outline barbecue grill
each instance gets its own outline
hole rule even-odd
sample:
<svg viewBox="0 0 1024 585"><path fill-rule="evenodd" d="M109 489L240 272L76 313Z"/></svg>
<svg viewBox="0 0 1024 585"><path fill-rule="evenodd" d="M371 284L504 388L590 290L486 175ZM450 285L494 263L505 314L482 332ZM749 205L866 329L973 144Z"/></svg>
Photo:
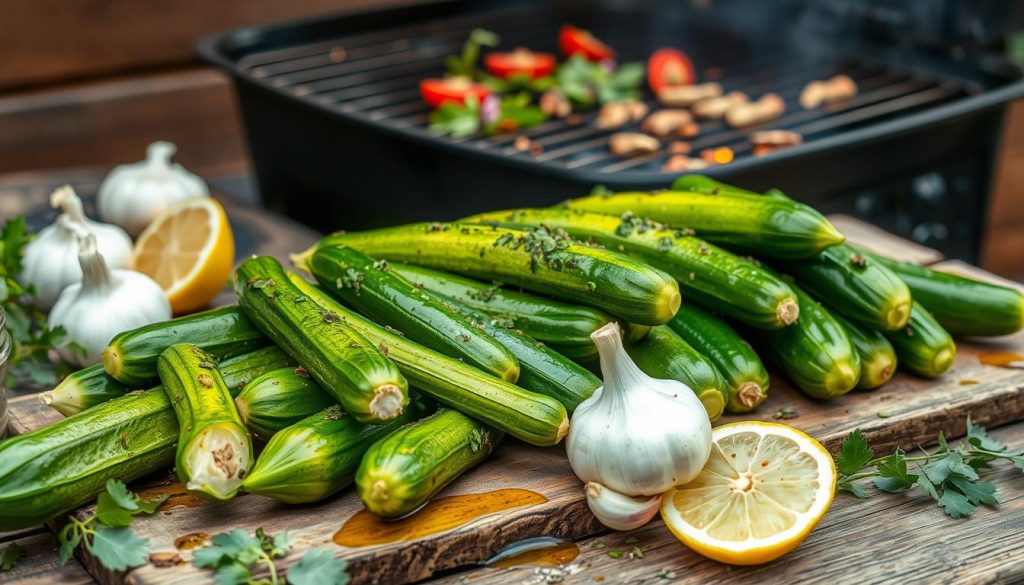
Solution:
<svg viewBox="0 0 1024 585"><path fill-rule="evenodd" d="M588 29L617 49L620 61L642 61L656 48L672 45L690 54L701 81L716 80L728 91L740 90L755 98L772 91L786 100L785 114L756 128L733 129L718 121L705 121L691 145L694 152L723 146L732 150L736 160L700 172L753 189L778 187L829 212L843 210L967 260L976 256L1004 103L1024 93L1020 69L999 57L965 48L958 14L938 7L957 3L906 3L944 26L923 27L920 15L858 2L704 2L450 2L339 16L219 34L200 43L199 55L230 73L235 82L260 190L266 204L321 229L362 228L408 221L450 219L486 208L545 205L586 193L597 183L615 189L664 189L676 174L663 171L667 151L622 159L606 147L611 130L596 129L591 111L576 125L556 118L517 134L456 138L434 135L427 127L428 110L418 94L418 80L442 75L444 57L458 52L471 30L480 26L500 34L503 49L521 46L554 53L558 26L568 22ZM838 74L850 75L860 87L856 97L824 108L804 111L796 100L806 83ZM759 129L788 129L803 135L803 145L754 157L748 135ZM540 153L519 151L513 143L520 133L542 147ZM648 106L659 108L648 91Z"/></svg>

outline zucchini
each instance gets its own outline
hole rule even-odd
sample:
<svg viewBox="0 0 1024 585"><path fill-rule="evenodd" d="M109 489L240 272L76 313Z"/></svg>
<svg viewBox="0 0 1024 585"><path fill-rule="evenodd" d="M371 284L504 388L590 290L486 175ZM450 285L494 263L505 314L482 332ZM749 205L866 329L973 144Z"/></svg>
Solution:
<svg viewBox="0 0 1024 585"><path fill-rule="evenodd" d="M406 426L372 445L366 453L356 473L356 486L359 496L367 510L384 518L396 518L415 511L439 491L463 473L486 459L503 435L454 410L442 409L432 416Z"/></svg>
<svg viewBox="0 0 1024 585"><path fill-rule="evenodd" d="M798 317L799 309L793 292L785 282L757 265L692 236L685 230L673 229L626 212L619 217L573 209L524 209L485 213L463 220L523 229L539 225L562 229L575 238L596 243L638 258L676 278L684 294L700 303L720 311L728 316L758 328L778 328L791 324Z"/></svg>
<svg viewBox="0 0 1024 585"><path fill-rule="evenodd" d="M909 288L914 300L924 306L940 325L952 335L979 336L998 336L1012 334L1024 328L1024 295L1018 290L920 266L865 253L875 262L885 266L895 273Z"/></svg>
<svg viewBox="0 0 1024 585"><path fill-rule="evenodd" d="M237 306L228 306L145 326L116 335L103 353L102 361L108 374L127 385L134 388L150 386L157 381L156 359L164 349L176 343L193 343L217 357L226 358L246 353L271 344L270 340L251 323Z"/></svg>
<svg viewBox="0 0 1024 585"><path fill-rule="evenodd" d="M910 317L911 293L905 283L895 274L881 263L867 257L848 244L840 244L827 249L813 258L787 264L787 268L806 290L829 306L832 310L869 329L894 330L902 328Z"/></svg>
<svg viewBox="0 0 1024 585"><path fill-rule="evenodd" d="M531 444L545 446L557 444L568 431L569 422L564 406L552 398L523 389L402 337L342 306L325 292L293 273L287 276L303 298L310 299L323 310L340 316L374 344L385 350L415 387L447 405Z"/></svg>
<svg viewBox="0 0 1024 585"><path fill-rule="evenodd" d="M626 348L627 352L641 370L654 378L676 380L691 388L703 405L711 421L717 420L723 413L728 397L727 383L714 365L667 326L653 327L648 337Z"/></svg>
<svg viewBox="0 0 1024 585"><path fill-rule="evenodd" d="M667 274L622 254L573 242L563 231L542 226L526 231L460 224L422 223L360 232L331 234L292 260L295 265L308 271L310 258L317 248L341 244L350 245L371 256L392 261L404 261L485 279L495 279L538 292L600 308L629 321L647 325L663 324L674 314L680 303L678 284Z"/></svg>
<svg viewBox="0 0 1024 585"><path fill-rule="evenodd" d="M342 301L378 323L395 328L411 340L449 356L461 359L513 384L519 377L519 363L509 350L493 338L477 329L464 317L389 269L388 261L377 261L348 246L327 246L317 250L310 260L310 271L323 288Z"/></svg>
<svg viewBox="0 0 1024 585"><path fill-rule="evenodd" d="M782 329L757 332L762 351L771 356L803 392L815 398L828 399L847 393L858 384L861 372L861 365L859 356L844 328L828 311L797 286L792 285L798 296L801 309L801 316L794 325Z"/></svg>
<svg viewBox="0 0 1024 585"><path fill-rule="evenodd" d="M174 344L163 351L158 359L157 368L164 390L170 398L179 424L179 435L175 464L178 477L189 491L205 495L217 500L227 500L237 494L243 480L253 464L253 453L251 439L237 411L213 356L193 344Z"/></svg>
<svg viewBox="0 0 1024 585"><path fill-rule="evenodd" d="M894 348L900 365L911 372L922 377L931 378L939 376L952 366L956 353L955 343L949 334L921 304L915 301L912 310L910 320L907 326L898 331L884 332Z"/></svg>
<svg viewBox="0 0 1024 585"><path fill-rule="evenodd" d="M677 177L671 184L669 189L673 191L684 191L701 193L709 195L732 195L759 196L759 193L721 182L706 176L693 174L687 174ZM776 189L771 191L778 192Z"/></svg>
<svg viewBox="0 0 1024 585"><path fill-rule="evenodd" d="M40 429L0 441L0 531L14 531L38 525L93 500L103 490L109 478L127 482L173 465L178 433L178 423L168 397L161 388L132 392Z"/></svg>
<svg viewBox="0 0 1024 585"><path fill-rule="evenodd" d="M401 415L382 424L363 424L348 415L336 404L307 417L275 433L260 455L252 471L243 481L243 490L290 504L310 503L325 499L351 484L364 453L372 444L425 414L426 410L421 401L413 400Z"/></svg>
<svg viewBox="0 0 1024 585"><path fill-rule="evenodd" d="M810 257L828 247L846 240L825 217L811 207L798 202L731 191L717 194L688 191L665 191L655 193L629 192L590 196L567 201L563 206L575 209L618 215L629 212L641 217L648 217L677 228L692 228L700 238L727 248L775 258L790 259Z"/></svg>
<svg viewBox="0 0 1024 585"><path fill-rule="evenodd" d="M41 401L65 416L69 416L128 393L130 389L107 374L102 364L95 364L67 376L51 391L40 394ZM279 367L294 366L294 361L276 346L269 346L255 351L221 360L219 366L229 390L236 392L251 379L263 373Z"/></svg>
<svg viewBox="0 0 1024 585"><path fill-rule="evenodd" d="M304 369L286 367L267 372L249 382L235 399L236 408L247 429L255 436L263 440L270 439L275 433L327 408L336 404L335 399L321 388Z"/></svg>
<svg viewBox="0 0 1024 585"><path fill-rule="evenodd" d="M548 345L566 357L587 361L597 358L597 350L590 338L590 334L615 319L604 312L593 308L508 289L497 283L489 284L449 273L409 264L392 263L391 268L409 281L435 295L488 315L495 319L504 319L512 326L529 336ZM644 326L637 326L642 331Z"/></svg>
<svg viewBox="0 0 1024 585"><path fill-rule="evenodd" d="M279 262L273 258L263 256L249 259L240 265L234 275L234 288L240 304L254 324L301 364L325 390L332 394L347 412L361 422L381 422L398 416L408 401L408 384L395 364L340 316L313 303L292 284Z"/></svg>
<svg viewBox="0 0 1024 585"><path fill-rule="evenodd" d="M859 355L861 363L861 376L857 388L867 390L872 390L880 387L890 380L895 373L897 364L896 354L892 345L881 332L864 328L848 320L835 312L832 316L844 327L847 334Z"/></svg>
<svg viewBox="0 0 1024 585"><path fill-rule="evenodd" d="M766 399L770 382L769 374L755 351L732 327L723 320L689 303L684 303L675 317L667 325L692 347L708 359L722 375L728 385L729 395L726 410L732 413L743 413L752 411Z"/></svg>

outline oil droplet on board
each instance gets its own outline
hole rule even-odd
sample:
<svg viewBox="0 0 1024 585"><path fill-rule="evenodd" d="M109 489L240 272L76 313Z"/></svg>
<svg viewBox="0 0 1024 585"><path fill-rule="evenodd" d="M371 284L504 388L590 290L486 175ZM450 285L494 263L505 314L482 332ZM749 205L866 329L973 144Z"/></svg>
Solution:
<svg viewBox="0 0 1024 585"><path fill-rule="evenodd" d="M982 364L1008 368L1015 368L1024 369L1024 355L1018 353L1001 351L989 352L979 355L979 360Z"/></svg>
<svg viewBox="0 0 1024 585"><path fill-rule="evenodd" d="M979 381L974 379L961 379L960 381L959 379L959 384L963 386L974 385L979 383Z"/></svg>
<svg viewBox="0 0 1024 585"><path fill-rule="evenodd" d="M186 551L205 546L210 542L210 535L204 532L195 532L183 535L175 539L174 544L177 549L181 551Z"/></svg>
<svg viewBox="0 0 1024 585"><path fill-rule="evenodd" d="M187 507L191 508L201 506L204 501L200 498L191 494L179 483L176 482L169 486L159 486L138 490L137 495L144 500L148 500L160 497L166 495L167 498L157 510L165 512L174 508L183 507Z"/></svg>
<svg viewBox="0 0 1024 585"><path fill-rule="evenodd" d="M545 567L553 567L570 563L579 555L579 548L574 542L550 537L540 537L517 542L507 547L483 564L492 568L504 568L530 566Z"/></svg>
<svg viewBox="0 0 1024 585"><path fill-rule="evenodd" d="M435 499L413 514L391 521L380 518L364 509L351 516L333 536L333 541L337 544L348 547L359 547L409 541L460 526L481 517L505 510L528 505L534 505L546 502L547 498L539 493L522 489L501 489L490 492L450 496Z"/></svg>

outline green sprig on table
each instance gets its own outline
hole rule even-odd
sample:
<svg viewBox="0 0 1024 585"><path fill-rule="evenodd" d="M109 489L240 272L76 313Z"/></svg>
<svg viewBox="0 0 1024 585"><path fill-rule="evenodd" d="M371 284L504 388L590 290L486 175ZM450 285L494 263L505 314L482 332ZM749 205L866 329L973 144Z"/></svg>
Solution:
<svg viewBox="0 0 1024 585"><path fill-rule="evenodd" d="M996 460L1008 460L1024 471L1024 453L1018 454L1010 453L1006 445L989 436L985 427L974 425L968 416L966 440L950 446L942 432L938 434L936 451L918 456L909 456L899 449L884 457L876 457L861 431L857 428L844 440L841 452L836 458L838 474L837 487L861 498L869 498L869 493L858 480L871 478L873 487L886 492L899 492L918 487L932 498L951 518L961 518L971 515L979 505L994 506L999 504L996 486L990 482L981 481L978 471Z"/></svg>
<svg viewBox="0 0 1024 585"><path fill-rule="evenodd" d="M274 560L287 555L294 541L290 533L285 532L270 536L260 527L251 535L244 529L239 528L213 536L211 545L197 550L194 554L193 563L195 567L215 569L215 580L218 585L286 585L345 585L350 580L346 572L347 565L344 560L337 559L328 551L316 548L309 549L300 560L288 569L286 578L278 575ZM265 566L270 576L266 579L254 580L252 574L252 566L259 564Z"/></svg>

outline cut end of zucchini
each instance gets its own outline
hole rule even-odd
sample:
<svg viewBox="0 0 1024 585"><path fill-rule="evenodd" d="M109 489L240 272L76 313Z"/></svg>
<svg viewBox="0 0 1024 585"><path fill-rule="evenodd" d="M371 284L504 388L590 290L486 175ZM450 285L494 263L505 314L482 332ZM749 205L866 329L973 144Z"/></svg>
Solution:
<svg viewBox="0 0 1024 585"><path fill-rule="evenodd" d="M934 376L940 375L949 369L953 363L955 358L955 347L945 348L936 353L933 359L933 368Z"/></svg>
<svg viewBox="0 0 1024 585"><path fill-rule="evenodd" d="M708 388L696 394L707 413L710 421L714 421L721 417L724 411L725 406L725 402L720 391L714 388Z"/></svg>
<svg viewBox="0 0 1024 585"><path fill-rule="evenodd" d="M767 395L759 384L752 381L748 381L739 386L736 392L735 400L742 409L745 409L740 412L745 412L753 409L763 402Z"/></svg>
<svg viewBox="0 0 1024 585"><path fill-rule="evenodd" d="M776 313L778 321L782 326L787 326L797 321L800 312L798 302L794 299L785 299L777 305Z"/></svg>
<svg viewBox="0 0 1024 585"><path fill-rule="evenodd" d="M519 379L521 372L519 364L515 364L514 367L510 367L504 372L502 374L501 378L506 381L510 383L515 384Z"/></svg>
<svg viewBox="0 0 1024 585"><path fill-rule="evenodd" d="M680 307L682 298L677 282L673 280L662 290L659 296L656 318L658 319L658 324L666 323L674 317Z"/></svg>
<svg viewBox="0 0 1024 585"><path fill-rule="evenodd" d="M399 386L392 384L385 384L377 387L374 391L374 397L369 404L369 412L377 420L384 421L392 419L400 415L403 411L405 405L406 399L405 395Z"/></svg>
<svg viewBox="0 0 1024 585"><path fill-rule="evenodd" d="M185 461L190 471L190 478L186 485L188 490L198 492L219 500L226 500L237 494L252 462L251 449L246 436L233 426L211 425L196 437L186 448Z"/></svg>
<svg viewBox="0 0 1024 585"><path fill-rule="evenodd" d="M859 370L846 363L838 365L827 374L826 379L826 391L829 398L838 396L846 393L853 389L858 383L860 376Z"/></svg>
<svg viewBox="0 0 1024 585"><path fill-rule="evenodd" d="M869 362L864 362L863 367L862 376L858 387L865 390L873 390L879 388L890 380L896 371L896 363L892 356L884 354L878 354Z"/></svg>
<svg viewBox="0 0 1024 585"><path fill-rule="evenodd" d="M886 321L885 325L888 330L896 330L905 327L909 320L911 315L911 310L912 304L909 295L906 300L893 305L887 313L885 317Z"/></svg>
<svg viewBox="0 0 1024 585"><path fill-rule="evenodd" d="M822 249L841 244L845 242L846 238L831 222L826 220L824 229L819 240L822 244Z"/></svg>
<svg viewBox="0 0 1024 585"><path fill-rule="evenodd" d="M110 345L102 352L102 363L107 374L116 379L120 379L123 368L123 363L117 349L114 345Z"/></svg>
<svg viewBox="0 0 1024 585"><path fill-rule="evenodd" d="M562 419L557 432L555 444L559 443L564 437L568 434L570 426L570 422L568 416L567 416Z"/></svg>
<svg viewBox="0 0 1024 585"><path fill-rule="evenodd" d="M242 421L248 426L249 422L249 405L247 401L243 399L244 398L240 395L234 399L236 409Z"/></svg>

